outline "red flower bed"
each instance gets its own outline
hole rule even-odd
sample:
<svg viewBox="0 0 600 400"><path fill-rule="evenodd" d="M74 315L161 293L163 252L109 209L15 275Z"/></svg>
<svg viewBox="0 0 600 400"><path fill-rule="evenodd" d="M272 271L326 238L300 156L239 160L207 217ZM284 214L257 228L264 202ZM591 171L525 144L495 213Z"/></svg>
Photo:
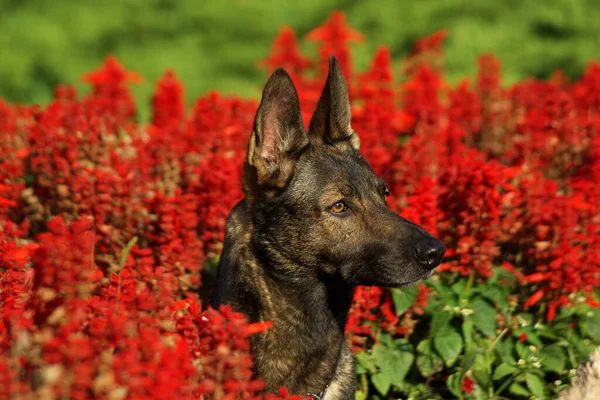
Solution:
<svg viewBox="0 0 600 400"><path fill-rule="evenodd" d="M83 78L93 87L90 93L79 97L71 87L58 87L53 102L46 107L10 105L0 99L0 375L0 398L144 399L149 398L262 398L263 382L253 379L248 337L268 329L270 324L251 324L227 307L205 310L198 295L205 263L219 254L228 210L241 198L241 169L257 103L210 93L187 109L183 100L183 86L169 70L155 88L152 124L135 123L135 103L128 86L142 79L109 56L103 66ZM481 56L475 86L466 81L452 87L443 78L443 31L419 41L414 52L404 61L402 84L395 79L388 49L379 49L368 72L360 73L354 70L348 44L364 38L347 26L342 13L334 13L329 21L306 36L320 46L316 61L300 53L293 31L285 27L274 43L272 55L260 64L270 70L281 64L289 70L297 86L306 123L314 108L325 78L328 54L336 55L347 77L353 105L353 128L360 133L364 154L391 188L390 207L442 238L450 251L440 270L469 277L475 284L491 278L493 265L502 265L515 273L525 294L519 308L541 306L550 321L560 308L572 305L575 293L597 307L594 291L600 284L600 94L600 66L592 63L576 83L557 76L549 81L527 80L506 89L500 85L500 62L491 55ZM347 328L349 339L359 349L380 330L399 335L410 335L427 302L429 288L421 286L415 302L402 316L395 313L389 289L358 288ZM268 399L291 398L284 389L277 395L265 395ZM473 391L473 380L463 381L463 391Z"/></svg>

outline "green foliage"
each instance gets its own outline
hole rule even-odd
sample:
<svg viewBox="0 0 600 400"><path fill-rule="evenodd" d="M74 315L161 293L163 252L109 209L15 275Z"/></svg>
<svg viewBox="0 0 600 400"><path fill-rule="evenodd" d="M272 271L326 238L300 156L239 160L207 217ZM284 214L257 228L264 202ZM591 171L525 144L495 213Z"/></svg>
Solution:
<svg viewBox="0 0 600 400"><path fill-rule="evenodd" d="M461 353L463 348L463 343L462 336L451 328L449 327L435 331L433 341L435 349L442 359L446 360L446 364L453 364Z"/></svg>
<svg viewBox="0 0 600 400"><path fill-rule="evenodd" d="M503 62L503 76L509 83L529 76L546 77L557 69L563 69L570 77L579 75L590 58L596 56L600 37L600 9L593 0L547 1L433 1L383 0L375 2L350 2L339 0L292 2L249 1L199 2L191 0L108 0L102 1L32 0L28 1L0 0L0 96L12 102L45 103L50 100L53 89L59 83L77 84L82 89L78 77L99 65L108 54L115 54L128 69L137 71L148 80L134 89L137 99L148 99L156 81L167 68L174 67L187 89L188 103L210 89L257 98L265 75L255 68L256 62L268 54L269 44L283 24L290 25L301 36L325 20L333 9L346 11L350 25L365 34L369 41L354 47L358 70L366 68L376 47L382 43L388 46L396 63L408 54L416 39L446 27L451 33L447 46L446 69L450 82L474 73L476 57L486 51L493 51ZM140 103L142 120L148 117L148 104ZM304 44L304 51L313 55L317 50L310 44Z"/></svg>
<svg viewBox="0 0 600 400"><path fill-rule="evenodd" d="M429 304L413 335L405 339L394 339L390 334L382 333L370 352L359 352L357 372L360 384L357 399L377 398L384 399L402 398L463 399L550 398L566 387L579 363L586 359L593 349L599 323L597 313L587 305L563 309L552 322L547 323L540 319L544 312L515 314L515 293L519 293L516 283L507 271L497 268L493 279L475 284L473 276L467 279L447 273L439 279L424 282L431 288ZM412 304L407 304L407 299L415 300L416 296L410 291L404 295L393 291L394 304L402 311L408 310ZM468 394L463 386L466 379L475 383Z"/></svg>
<svg viewBox="0 0 600 400"><path fill-rule="evenodd" d="M396 289L392 289L392 297L397 315L404 313L415 301L418 295L419 291L417 286L413 286L404 290Z"/></svg>
<svg viewBox="0 0 600 400"><path fill-rule="evenodd" d="M596 310L589 312L586 317L582 319L581 323L581 327L583 331L587 333L595 342L600 342L600 311Z"/></svg>

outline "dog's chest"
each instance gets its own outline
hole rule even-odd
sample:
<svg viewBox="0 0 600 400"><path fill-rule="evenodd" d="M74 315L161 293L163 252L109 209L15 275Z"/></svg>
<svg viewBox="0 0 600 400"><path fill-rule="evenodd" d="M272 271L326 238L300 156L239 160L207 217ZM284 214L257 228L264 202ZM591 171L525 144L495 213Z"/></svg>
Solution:
<svg viewBox="0 0 600 400"><path fill-rule="evenodd" d="M325 332L321 336L316 332L309 336L306 332L279 330L274 328L265 334L253 338L252 345L255 358L255 367L259 376L263 378L269 391L276 391L281 386L286 386L292 393L301 395L314 394L318 395L327 388L325 399L348 399L353 398L355 384L353 359L342 335L338 332L333 331Z"/></svg>
<svg viewBox="0 0 600 400"><path fill-rule="evenodd" d="M346 346L342 353L334 376L328 387L323 400L347 400L354 399L355 395L356 378L355 377L355 367L352 353Z"/></svg>

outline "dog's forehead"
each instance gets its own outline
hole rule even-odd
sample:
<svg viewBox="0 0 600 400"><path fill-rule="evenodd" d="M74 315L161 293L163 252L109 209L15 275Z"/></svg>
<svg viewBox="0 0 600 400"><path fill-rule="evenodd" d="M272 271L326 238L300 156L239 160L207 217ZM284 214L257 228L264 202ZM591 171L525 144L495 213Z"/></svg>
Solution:
<svg viewBox="0 0 600 400"><path fill-rule="evenodd" d="M350 186L362 193L371 192L378 192L383 183L381 179L373 172L369 165L359 154L349 151L340 151L334 148L327 148L315 148L303 157L297 165L295 172L297 176L296 182L300 185L304 187L325 189L339 186L338 191Z"/></svg>

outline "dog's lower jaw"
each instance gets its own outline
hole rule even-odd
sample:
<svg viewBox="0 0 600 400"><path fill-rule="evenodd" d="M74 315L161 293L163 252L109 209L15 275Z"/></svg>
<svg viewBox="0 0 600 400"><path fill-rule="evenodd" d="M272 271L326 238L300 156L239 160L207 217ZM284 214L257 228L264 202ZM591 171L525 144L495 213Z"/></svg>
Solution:
<svg viewBox="0 0 600 400"><path fill-rule="evenodd" d="M435 271L436 270L431 270L422 276L418 278L401 284L394 287L401 289L408 288L413 286L421 282L430 278L434 275Z"/></svg>

